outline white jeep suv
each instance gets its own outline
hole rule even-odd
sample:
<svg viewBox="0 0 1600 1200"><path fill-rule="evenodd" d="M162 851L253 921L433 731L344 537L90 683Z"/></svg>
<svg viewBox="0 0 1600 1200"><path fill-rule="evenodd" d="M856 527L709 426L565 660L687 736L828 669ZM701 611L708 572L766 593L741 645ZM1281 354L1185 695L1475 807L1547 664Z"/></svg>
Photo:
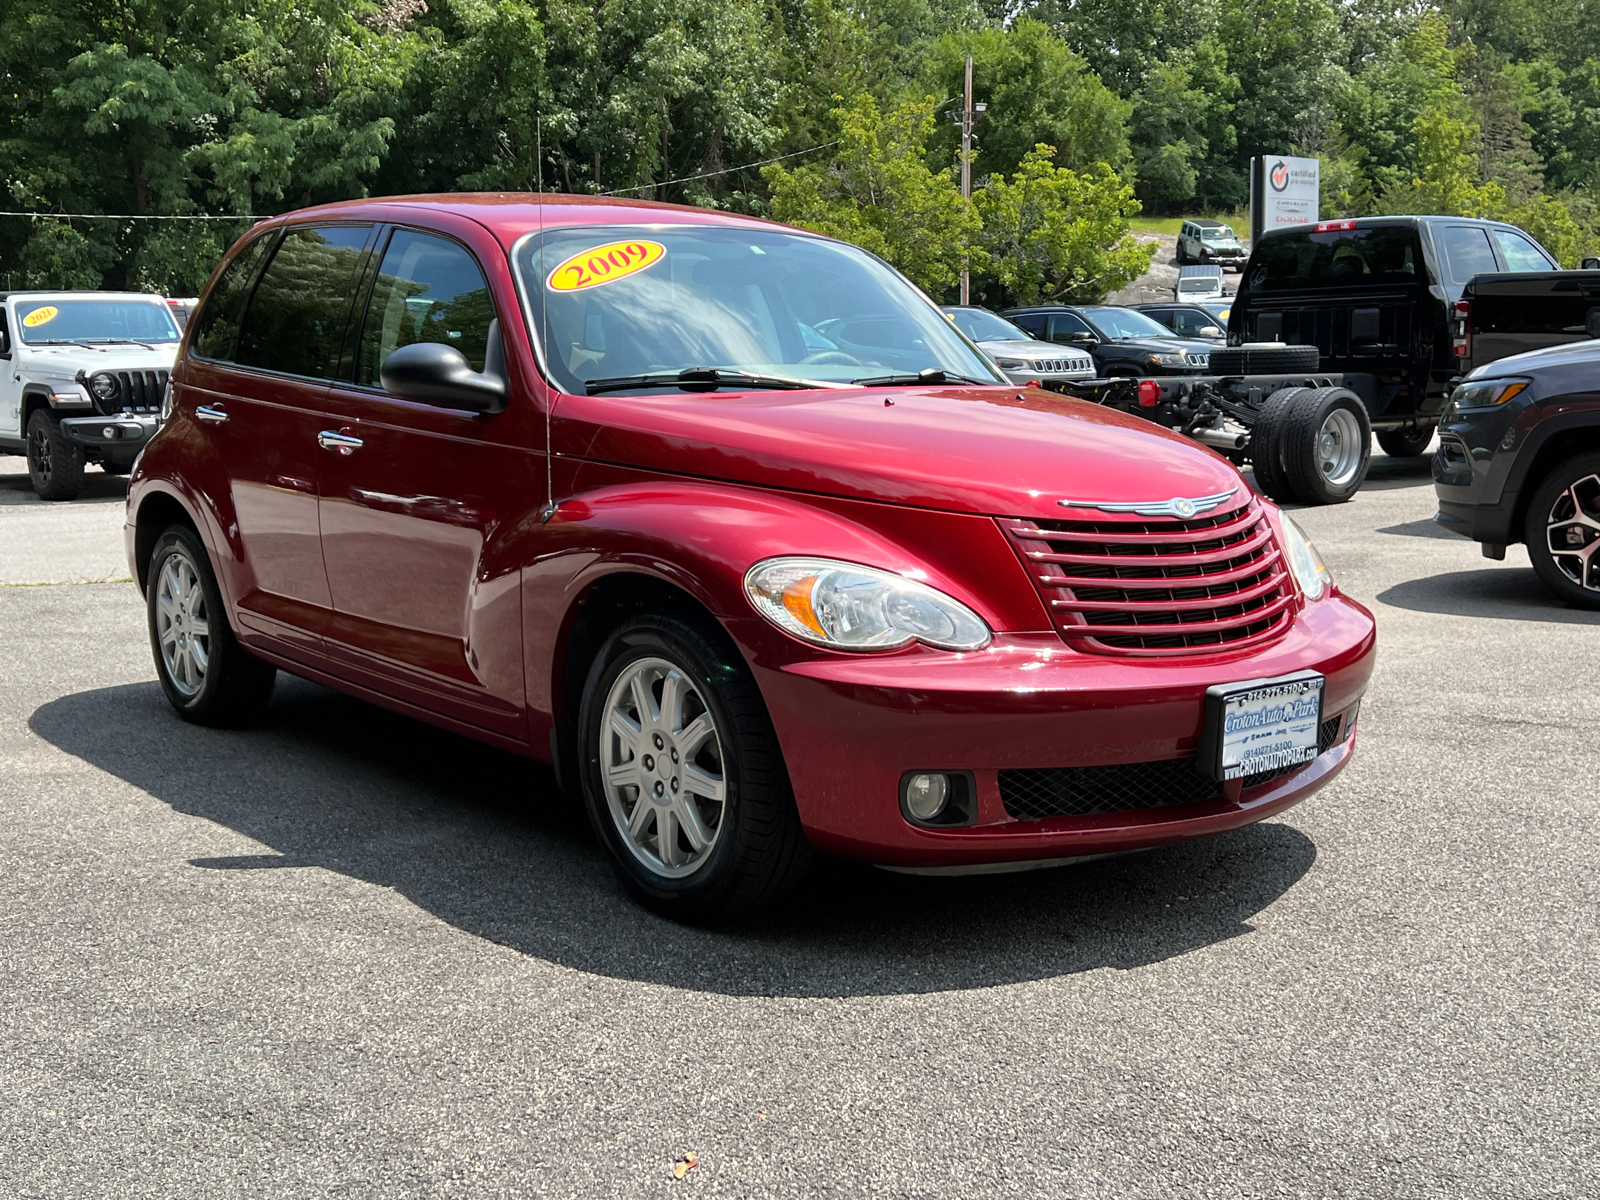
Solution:
<svg viewBox="0 0 1600 1200"><path fill-rule="evenodd" d="M94 462L110 473L126 473L158 425L163 396L181 335L164 299L152 294L95 292L14 292L0 294L0 453L26 453L33 490L45 500L70 500L80 492L85 464Z"/></svg>

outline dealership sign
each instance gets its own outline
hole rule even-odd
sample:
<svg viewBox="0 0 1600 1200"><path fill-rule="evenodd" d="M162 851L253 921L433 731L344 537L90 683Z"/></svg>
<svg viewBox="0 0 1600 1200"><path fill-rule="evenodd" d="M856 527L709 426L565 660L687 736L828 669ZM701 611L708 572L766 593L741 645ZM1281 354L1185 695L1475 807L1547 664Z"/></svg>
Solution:
<svg viewBox="0 0 1600 1200"><path fill-rule="evenodd" d="M1251 185L1251 223L1253 236L1287 227L1315 223L1319 220L1320 160L1287 156L1265 156L1252 160Z"/></svg>

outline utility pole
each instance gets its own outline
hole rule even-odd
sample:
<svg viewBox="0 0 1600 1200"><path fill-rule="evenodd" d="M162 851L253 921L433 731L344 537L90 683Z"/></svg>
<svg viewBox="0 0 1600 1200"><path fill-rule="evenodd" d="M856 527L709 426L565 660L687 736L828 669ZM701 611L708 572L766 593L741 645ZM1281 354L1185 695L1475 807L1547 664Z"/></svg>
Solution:
<svg viewBox="0 0 1600 1200"><path fill-rule="evenodd" d="M962 109L959 114L951 114L961 125L960 180L962 197L971 200L971 178L972 134L974 122L986 112L987 104L973 104L973 60L970 54L965 56L965 71ZM970 272L964 263L960 276L960 304L964 306L970 304Z"/></svg>

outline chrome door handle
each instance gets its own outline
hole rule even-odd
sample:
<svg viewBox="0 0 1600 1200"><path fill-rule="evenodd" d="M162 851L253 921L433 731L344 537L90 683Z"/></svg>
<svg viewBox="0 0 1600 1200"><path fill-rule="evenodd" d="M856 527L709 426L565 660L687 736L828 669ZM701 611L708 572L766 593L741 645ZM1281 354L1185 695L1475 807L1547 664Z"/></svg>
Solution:
<svg viewBox="0 0 1600 1200"><path fill-rule="evenodd" d="M201 405L196 408L195 412L198 419L204 422L215 424L225 423L229 418L227 412L222 407Z"/></svg>
<svg viewBox="0 0 1600 1200"><path fill-rule="evenodd" d="M361 439L335 431L325 430L318 433L318 443L322 448L336 451L342 454L347 455L362 447L364 443Z"/></svg>

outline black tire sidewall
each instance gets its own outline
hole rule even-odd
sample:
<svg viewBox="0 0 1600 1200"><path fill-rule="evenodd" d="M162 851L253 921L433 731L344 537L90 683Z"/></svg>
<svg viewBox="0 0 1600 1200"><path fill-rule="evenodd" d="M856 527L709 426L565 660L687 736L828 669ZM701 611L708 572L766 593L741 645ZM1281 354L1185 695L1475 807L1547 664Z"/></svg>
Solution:
<svg viewBox="0 0 1600 1200"><path fill-rule="evenodd" d="M651 907L670 916L686 918L719 911L739 885L738 871L747 787L739 731L717 676L730 660L729 654L708 653L710 639L676 619L642 617L629 620L612 635L592 665L585 686L579 715L580 765L584 803L595 831L620 877ZM600 753L606 699L613 684L632 664L644 658L661 658L673 663L693 680L716 724L721 743L725 797L721 829L708 861L691 875L677 880L655 874L630 851L611 815L602 783ZM769 727L755 736L772 736ZM746 673L741 659L735 670Z"/></svg>
<svg viewBox="0 0 1600 1200"><path fill-rule="evenodd" d="M48 409L38 408L30 417L24 433L30 484L42 500L71 500L81 491L85 460L82 448L65 434L57 418ZM45 431L48 439L50 460L50 475L48 483L42 485L35 469L32 444L38 430Z"/></svg>
<svg viewBox="0 0 1600 1200"><path fill-rule="evenodd" d="M1600 453L1589 453L1565 460L1549 472L1532 495L1524 521L1523 538L1530 562L1542 583L1556 596L1571 606L1588 609L1600 609L1600 593L1584 588L1570 579L1555 562L1549 550L1546 529L1549 514L1558 496L1579 479L1592 474L1600 474Z"/></svg>
<svg viewBox="0 0 1600 1200"><path fill-rule="evenodd" d="M1253 425L1250 452L1257 490L1280 503L1298 502L1300 498L1291 485L1282 463L1283 432L1289 407L1305 388L1283 388L1271 394L1263 404Z"/></svg>
<svg viewBox="0 0 1600 1200"><path fill-rule="evenodd" d="M1432 440L1435 430L1431 427L1426 430L1425 438L1422 431L1385 430L1376 432L1376 438L1381 449L1390 457L1416 457L1422 455Z"/></svg>

